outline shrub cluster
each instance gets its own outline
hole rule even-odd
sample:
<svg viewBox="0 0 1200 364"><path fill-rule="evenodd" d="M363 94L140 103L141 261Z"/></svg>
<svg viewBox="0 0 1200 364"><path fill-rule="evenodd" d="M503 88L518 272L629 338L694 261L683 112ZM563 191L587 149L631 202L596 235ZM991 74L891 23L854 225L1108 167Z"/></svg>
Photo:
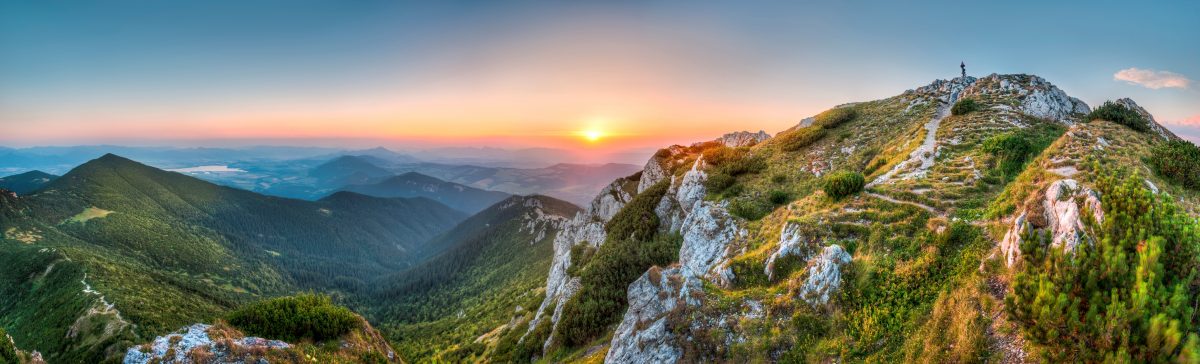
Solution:
<svg viewBox="0 0 1200 364"><path fill-rule="evenodd" d="M856 172L842 171L829 174L825 179L822 187L824 192L829 196L835 199L839 199L859 192L863 189L865 182L864 176L860 173Z"/></svg>
<svg viewBox="0 0 1200 364"><path fill-rule="evenodd" d="M958 101L952 106L951 111L951 115L965 115L982 109L982 105L975 100L970 98L965 98Z"/></svg>
<svg viewBox="0 0 1200 364"><path fill-rule="evenodd" d="M303 340L311 340L321 342L338 338L361 326L361 319L347 308L334 305L329 296L313 294L303 294L294 296L275 298L247 305L231 313L228 317L229 323L249 335L293 342Z"/></svg>
<svg viewBox="0 0 1200 364"><path fill-rule="evenodd" d="M857 110L852 107L838 107L822 112L814 117L813 125L826 129L831 129L853 119L857 116Z"/></svg>
<svg viewBox="0 0 1200 364"><path fill-rule="evenodd" d="M720 147L708 151L704 158L710 166L708 179L704 183L709 192L718 193L724 191L735 184L737 176L750 173L757 173L767 168L767 163L762 157L751 154L748 148L738 148Z"/></svg>
<svg viewBox="0 0 1200 364"><path fill-rule="evenodd" d="M781 148L785 151L796 151L812 144L824 137L826 133L824 129L816 124L808 127L799 128L779 136Z"/></svg>
<svg viewBox="0 0 1200 364"><path fill-rule="evenodd" d="M1151 148L1151 156L1147 161L1160 176L1179 184L1187 188L1200 189L1200 149L1195 144L1182 140L1172 140L1165 143L1158 144Z"/></svg>
<svg viewBox="0 0 1200 364"><path fill-rule="evenodd" d="M1148 132L1150 129L1148 122L1143 116L1136 111L1125 106L1111 101L1106 101L1104 104L1097 108L1087 115L1086 120L1090 121L1099 120L1106 120L1120 124L1139 132Z"/></svg>
<svg viewBox="0 0 1200 364"><path fill-rule="evenodd" d="M1042 348L1043 362L1093 362L1200 363L1200 337L1196 335L1198 325L1195 304L1200 298L1200 284L1197 280L1199 236L1196 222L1167 198L1148 192L1139 176L1120 178L1111 172L1096 181L1105 214L1102 224L1087 218L1088 241L1079 245L1073 253L1051 244L1045 234L1025 233L1021 245L1022 261L1005 305L1011 317L1023 327L1027 340Z"/></svg>

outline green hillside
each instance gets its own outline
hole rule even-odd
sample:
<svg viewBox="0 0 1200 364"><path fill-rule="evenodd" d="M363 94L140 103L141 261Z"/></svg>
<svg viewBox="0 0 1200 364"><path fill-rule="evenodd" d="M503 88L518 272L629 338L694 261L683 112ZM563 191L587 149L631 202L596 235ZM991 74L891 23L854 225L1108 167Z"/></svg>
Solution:
<svg viewBox="0 0 1200 364"><path fill-rule="evenodd" d="M496 348L499 332L521 320L528 320L529 309L542 299L537 289L543 286L553 250L551 244L562 225L580 209L567 202L544 196L510 197L477 214L433 241L431 245L445 246L445 251L417 267L375 281L372 306L378 307L369 316L397 344L396 348L406 358L419 362L433 360L449 362L467 362L479 360Z"/></svg>
<svg viewBox="0 0 1200 364"><path fill-rule="evenodd" d="M349 193L337 194L316 202L270 197L212 184L177 173L161 171L111 154L81 165L33 195L21 197L4 196L0 206L4 218L0 225L5 234L5 254L17 254L3 270L13 294L6 295L0 318L21 347L48 353L47 359L104 357L123 347L82 347L68 336L44 334L46 329L95 332L106 341L133 335L142 340L196 322L207 322L247 300L311 289L353 295L371 278L405 269L419 261L415 252L424 249L422 244L465 218L461 213L427 199L383 199ZM49 306L40 301L57 294L76 303ZM77 317L102 317L113 325L86 324ZM46 271L45 277L28 273ZM60 283L42 284L48 278ZM52 324L40 320L60 320Z"/></svg>

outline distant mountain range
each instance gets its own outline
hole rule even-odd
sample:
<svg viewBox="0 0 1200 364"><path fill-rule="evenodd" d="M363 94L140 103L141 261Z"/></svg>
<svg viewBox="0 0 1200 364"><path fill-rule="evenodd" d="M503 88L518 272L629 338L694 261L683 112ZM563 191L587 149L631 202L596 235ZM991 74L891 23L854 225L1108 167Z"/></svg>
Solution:
<svg viewBox="0 0 1200 364"><path fill-rule="evenodd" d="M379 197L422 197L434 200L461 211L471 214L476 213L510 196L508 193L484 190L442 180L415 172L408 172L403 174L390 177L373 184L353 184L345 186L343 190Z"/></svg>

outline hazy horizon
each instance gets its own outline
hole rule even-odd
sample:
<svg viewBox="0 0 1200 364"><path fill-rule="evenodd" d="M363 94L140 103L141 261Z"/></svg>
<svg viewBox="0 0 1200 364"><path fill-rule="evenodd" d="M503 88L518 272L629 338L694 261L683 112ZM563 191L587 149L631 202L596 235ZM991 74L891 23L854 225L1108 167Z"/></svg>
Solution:
<svg viewBox="0 0 1200 364"><path fill-rule="evenodd" d="M1174 131L1193 139L1200 135L1200 96L1192 79L1200 75L1200 47L1194 14L1200 13L1200 4L1176 2L1134 7L1120 2L1093 2L1085 6L1062 3L1008 2L1000 4L853 2L810 4L765 1L752 8L728 4L507 2L502 4L467 2L419 3L372 1L354 3L273 1L241 2L218 1L188 4L11 2L0 5L0 95L0 145L189 143L229 145L261 140L306 141L322 145L360 146L354 140L382 140L381 145L551 147L594 156L701 141L739 130L777 132L834 105L889 97L935 80L959 76L958 62L966 62L968 75L1035 73L1091 105L1122 97L1132 97ZM1126 26L1113 27L1098 19L1121 19Z"/></svg>

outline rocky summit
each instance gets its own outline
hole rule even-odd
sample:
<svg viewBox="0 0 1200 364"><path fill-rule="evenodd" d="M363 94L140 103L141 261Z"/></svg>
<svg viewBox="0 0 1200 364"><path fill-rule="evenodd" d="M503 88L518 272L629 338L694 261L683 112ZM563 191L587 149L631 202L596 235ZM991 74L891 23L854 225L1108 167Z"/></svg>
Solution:
<svg viewBox="0 0 1200 364"><path fill-rule="evenodd" d="M526 360L574 361L603 359L606 363L894 361L976 361L1020 362L1050 357L1054 342L1030 342L1029 332L1043 329L1016 313L1026 306L1013 282L1042 268L1022 262L1030 238L1072 255L1096 248L1114 192L1101 186L1117 174L1135 176L1153 194L1170 194L1181 208L1192 211L1199 201L1195 192L1170 181L1145 160L1159 144L1179 140L1128 98L1112 103L1131 112L1150 131L1144 132L1101 117L1090 107L1037 75L995 75L938 80L890 98L838 106L771 137L764 133L734 132L710 142L664 148L649 159L641 173L615 181L564 227L554 244L554 263L548 273L545 297L517 338ZM628 248L621 218L634 212L656 230ZM645 253L660 240L671 241L670 256L659 263L612 263ZM585 321L600 328L587 331L571 315L600 315L615 311L618 316ZM604 274L592 270L617 266L639 273L635 275ZM830 186L861 181L847 196ZM619 289L612 295L592 294L592 289ZM590 279L599 273L619 283ZM644 196L656 201L642 205Z"/></svg>

